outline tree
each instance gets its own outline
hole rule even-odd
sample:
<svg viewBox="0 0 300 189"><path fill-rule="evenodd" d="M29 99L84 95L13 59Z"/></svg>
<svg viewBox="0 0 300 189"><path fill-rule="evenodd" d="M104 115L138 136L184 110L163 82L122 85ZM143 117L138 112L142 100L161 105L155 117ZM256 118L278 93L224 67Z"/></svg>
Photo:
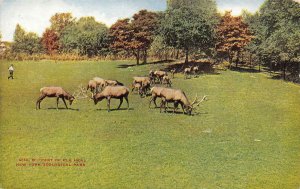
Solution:
<svg viewBox="0 0 300 189"><path fill-rule="evenodd" d="M133 16L133 19L131 23L132 26L131 26L134 31L133 34L133 41L137 41L137 48L142 50L144 54L144 61L142 62L146 63L147 61L147 51L150 47L150 46L154 39L154 37L158 27L158 14L153 12L150 12L146 10L142 10Z"/></svg>
<svg viewBox="0 0 300 189"><path fill-rule="evenodd" d="M82 55L94 56L103 53L108 47L108 28L102 23L97 22L94 17L82 17L76 22L66 27L62 33L60 38L60 42L62 46L63 52L69 52L73 51L77 52Z"/></svg>
<svg viewBox="0 0 300 189"><path fill-rule="evenodd" d="M150 12L146 10L142 10L134 15L132 22L129 18L125 19L119 20L114 24L111 27L109 32L111 41L110 48L117 50L124 50L133 55L137 58L136 59L138 65L140 61L140 52L143 51L144 63L148 62L147 61L147 51L150 47L154 39L155 34L158 26L158 13Z"/></svg>
<svg viewBox="0 0 300 189"><path fill-rule="evenodd" d="M42 40L42 44L44 48L48 54L53 54L57 52L59 48L59 38L56 32L52 29L47 28L45 32L43 33Z"/></svg>
<svg viewBox="0 0 300 189"><path fill-rule="evenodd" d="M300 60L299 56L300 52L300 41L299 43L300 35L300 13L300 5L296 1L290 0L266 0L255 17L250 23L249 21L250 28L254 31L256 38L254 39L255 43L251 44L257 49L256 53L259 58L259 60L272 70L280 66L282 71L283 79L286 79L286 71L290 71L291 74L299 80L298 76L300 71Z"/></svg>
<svg viewBox="0 0 300 189"><path fill-rule="evenodd" d="M246 45L250 42L253 37L250 32L248 28L248 25L243 22L241 16L235 17L231 16L231 12L229 11L228 10L222 18L219 25L217 27L216 31L218 40L216 45L216 49L218 53L222 53L226 54L228 58L230 63L232 63L233 56L236 55L237 59L236 60L236 67L237 67L239 60L240 53Z"/></svg>
<svg viewBox="0 0 300 189"><path fill-rule="evenodd" d="M55 31L59 38L65 28L69 25L75 22L75 17L74 19L71 13L57 13L51 17L50 20L51 26L50 28L54 31Z"/></svg>
<svg viewBox="0 0 300 189"><path fill-rule="evenodd" d="M42 52L41 51L42 47L40 42L41 40L36 33L31 32L27 33L25 31L19 24L17 24L14 35L14 42L12 46L12 50L17 53L24 53L32 55L34 53Z"/></svg>
<svg viewBox="0 0 300 189"><path fill-rule="evenodd" d="M214 22L207 17L206 13L194 9L193 7L184 6L179 8L174 9L172 8L167 10L161 22L160 27L160 35L164 36L164 39L167 45L180 49L181 49L185 52L186 56L185 62L187 63L188 61L189 52L194 49L199 49L203 50L212 47L214 43Z"/></svg>

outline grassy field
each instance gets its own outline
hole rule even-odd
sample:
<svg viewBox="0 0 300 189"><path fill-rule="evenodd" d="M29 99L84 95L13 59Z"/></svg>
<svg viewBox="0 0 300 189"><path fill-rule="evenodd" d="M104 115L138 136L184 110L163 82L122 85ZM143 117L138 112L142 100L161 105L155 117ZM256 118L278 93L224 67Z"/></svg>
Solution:
<svg viewBox="0 0 300 189"><path fill-rule="evenodd" d="M202 104L196 115L190 116L179 114L159 113L159 109L148 109L149 98L141 99L138 95L130 94L129 99L131 110L106 112L106 100L96 106L87 99L79 101L72 106L73 110L56 109L56 99L45 99L41 105L42 110L35 110L35 102L39 95L39 89L44 86L61 86L72 93L80 84L85 84L95 76L118 80L129 86L133 76L147 74L149 70L164 66L163 64L126 67L129 61L101 62L72 62L56 63L48 61L33 62L9 62L1 61L0 96L0 189L32 189L85 188L89 189L108 188L188 188L207 189L226 188L231 189L260 188L296 189L300 187L300 87L286 82L270 79L265 73L254 73L225 71L218 75L202 75L198 78L184 80L182 75L175 75L174 88L182 88L191 100L197 96L209 95L209 100ZM62 158L69 159L80 158L86 161L84 167L21 167L16 165L20 158ZM10 63L15 64L15 80L7 80L7 68ZM113 100L112 107L117 107L119 101ZM60 108L64 107L60 101Z"/></svg>

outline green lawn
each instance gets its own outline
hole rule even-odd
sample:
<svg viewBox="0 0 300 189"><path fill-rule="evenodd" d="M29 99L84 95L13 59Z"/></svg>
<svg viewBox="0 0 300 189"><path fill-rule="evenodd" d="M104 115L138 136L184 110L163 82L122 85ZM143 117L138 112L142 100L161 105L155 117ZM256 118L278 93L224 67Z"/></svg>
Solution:
<svg viewBox="0 0 300 189"><path fill-rule="evenodd" d="M231 189L260 188L296 189L300 187L300 87L286 82L270 79L265 73L245 73L230 71L225 71L218 75L203 75L198 78L184 80L182 75L176 75L173 87L183 89L191 100L198 94L198 96L208 95L209 100L203 103L195 116L159 113L159 109L148 109L149 98L141 99L138 95L130 94L129 99L131 110L114 111L107 113L105 100L96 106L89 99L82 100L72 106L75 110L56 110L56 99L47 99L43 100L40 111L35 110L35 102L39 95L39 89L44 86L61 86L72 93L80 84L85 84L95 76L118 80L129 86L133 76L147 74L150 69L156 69L164 65L152 65L124 68L119 68L121 64L134 64L128 61L102 62L72 62L56 63L48 61L32 62L12 62L15 66L15 80L7 80L9 62L0 61L0 172L0 188L7 189L85 188L89 189L108 188L188 188L207 189L226 188ZM86 167L23 167L15 166L19 158L81 158L86 160ZM112 107L117 107L119 101L113 100ZM60 101L60 107L64 107Z"/></svg>

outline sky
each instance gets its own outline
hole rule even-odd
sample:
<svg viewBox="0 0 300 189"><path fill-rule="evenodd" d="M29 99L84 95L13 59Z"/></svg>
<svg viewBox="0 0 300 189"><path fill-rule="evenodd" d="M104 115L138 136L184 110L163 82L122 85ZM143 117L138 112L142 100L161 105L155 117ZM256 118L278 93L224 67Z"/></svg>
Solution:
<svg viewBox="0 0 300 189"><path fill-rule="evenodd" d="M36 32L40 37L45 29L50 26L49 18L57 12L72 12L73 16L78 18L84 16L94 16L97 21L102 22L109 26L111 25L120 18L130 17L135 13L142 9L146 9L155 11L166 10L166 0L0 0L0 33L1 31L3 41L13 41L13 35L17 22L28 32ZM257 11L263 2L265 0L217 0L218 10L223 13L226 10L232 10L232 14L236 15L240 14L242 9L246 9L251 12Z"/></svg>

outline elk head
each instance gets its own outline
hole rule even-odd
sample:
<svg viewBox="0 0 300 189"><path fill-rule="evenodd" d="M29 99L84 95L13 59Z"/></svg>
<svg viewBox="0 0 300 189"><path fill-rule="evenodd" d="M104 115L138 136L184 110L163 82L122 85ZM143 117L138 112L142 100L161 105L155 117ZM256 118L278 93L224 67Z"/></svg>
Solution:
<svg viewBox="0 0 300 189"><path fill-rule="evenodd" d="M186 111L188 115L191 115L192 111L196 109L203 101L207 100L207 96L206 95L199 101L197 94L195 98L195 99L190 105L186 106Z"/></svg>

